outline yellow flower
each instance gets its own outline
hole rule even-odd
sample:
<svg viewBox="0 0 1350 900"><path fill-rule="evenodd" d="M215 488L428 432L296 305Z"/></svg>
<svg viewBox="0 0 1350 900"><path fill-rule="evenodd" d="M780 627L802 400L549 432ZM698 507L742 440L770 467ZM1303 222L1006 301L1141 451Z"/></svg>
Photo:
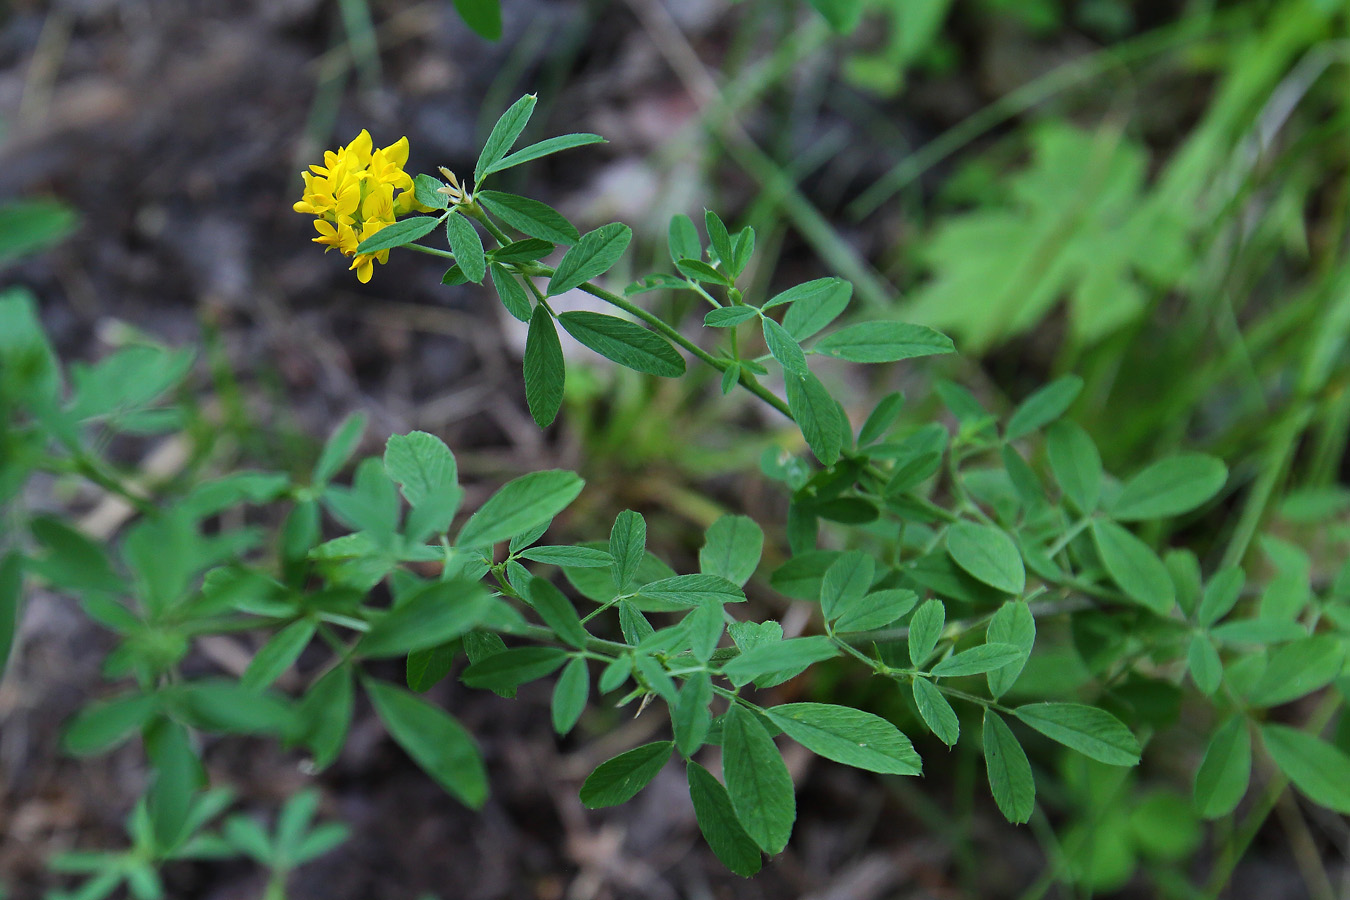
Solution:
<svg viewBox="0 0 1350 900"><path fill-rule="evenodd" d="M351 266L360 281L366 284L372 276L374 262L386 263L388 250L373 254L356 254L359 244L410 211L431 211L415 200L412 177L404 170L408 156L408 141L406 137L384 148L375 149L370 135L364 128L351 143L334 151L325 151L323 165L312 165L302 175L304 186L302 198L292 205L296 212L315 216L316 242L354 259Z"/></svg>

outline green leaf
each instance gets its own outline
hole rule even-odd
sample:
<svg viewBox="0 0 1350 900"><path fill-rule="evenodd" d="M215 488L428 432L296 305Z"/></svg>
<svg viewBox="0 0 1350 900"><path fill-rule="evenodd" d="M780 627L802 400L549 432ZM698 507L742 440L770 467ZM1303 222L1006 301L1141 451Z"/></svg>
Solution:
<svg viewBox="0 0 1350 900"><path fill-rule="evenodd" d="M357 653L368 658L402 656L412 651L438 645L463 634L487 620L498 601L484 590L481 584L464 578L431 584L378 618L356 646Z"/></svg>
<svg viewBox="0 0 1350 900"><path fill-rule="evenodd" d="M474 170L474 184L481 183L490 170L491 166L504 158L521 134L531 118L537 99L536 95L528 94L519 99L506 110L495 124L481 151ZM458 0L456 6L469 22L469 16L465 14L464 7L468 5L467 0ZM478 8L480 16L486 12L486 6L481 1L471 5ZM498 36L500 35L500 14L498 10L496 28Z"/></svg>
<svg viewBox="0 0 1350 900"><path fill-rule="evenodd" d="M277 854L272 845L272 840L261 824L250 818L243 815L236 815L227 820L222 828L223 836L236 850L262 865L270 865Z"/></svg>
<svg viewBox="0 0 1350 900"><path fill-rule="evenodd" d="M1102 467L1100 456L1095 444L1082 428L1072 422L1054 422L1046 431L1046 448L1052 471L1063 492L1080 512L1086 514L1094 511L1100 498Z"/></svg>
<svg viewBox="0 0 1350 900"><path fill-rule="evenodd" d="M547 288L547 296L554 296L573 289L606 272L620 259L631 240L632 234L630 227L620 223L610 223L585 234L567 252L556 268Z"/></svg>
<svg viewBox="0 0 1350 900"><path fill-rule="evenodd" d="M1189 672L1196 687L1206 696L1212 696L1222 682L1223 671L1221 659L1209 637L1203 634L1193 634L1189 643L1187 656Z"/></svg>
<svg viewBox="0 0 1350 900"><path fill-rule="evenodd" d="M590 637L583 626L573 605L559 589L545 579L537 577L530 579L527 594L527 598L531 605L554 633L565 642L578 649L585 649Z"/></svg>
<svg viewBox="0 0 1350 900"><path fill-rule="evenodd" d="M565 150L586 145L607 142L602 136L588 133L573 133L550 138L528 146L505 157L487 168L484 174L490 174L517 166L524 163Z"/></svg>
<svg viewBox="0 0 1350 900"><path fill-rule="evenodd" d="M465 216L452 212L446 219L447 241L464 276L471 282L481 284L486 273L487 262L480 236Z"/></svg>
<svg viewBox="0 0 1350 900"><path fill-rule="evenodd" d="M451 205L448 196L440 191L446 184L436 177L425 174L420 174L414 177L414 196L417 202L432 209L445 210Z"/></svg>
<svg viewBox="0 0 1350 900"><path fill-rule="evenodd" d="M1195 614L1201 595L1203 578L1197 556L1191 550L1172 549L1167 551L1163 559L1174 585L1177 601L1184 615L1189 618Z"/></svg>
<svg viewBox="0 0 1350 900"><path fill-rule="evenodd" d="M356 449L366 425L366 416L362 413L354 413L346 417L334 431L325 444L311 476L312 483L317 486L322 486L332 479L350 458Z"/></svg>
<svg viewBox="0 0 1350 900"><path fill-rule="evenodd" d="M1009 419L1004 436L1005 441L1017 440L1036 431L1061 417L1079 396L1084 381L1076 375L1065 375L1034 392L1020 404Z"/></svg>
<svg viewBox="0 0 1350 900"><path fill-rule="evenodd" d="M672 261L676 263L683 259L700 259L703 254L703 248L699 239L697 229L690 217L684 214L673 215L669 225L668 238L669 251Z"/></svg>
<svg viewBox="0 0 1350 900"><path fill-rule="evenodd" d="M961 520L948 529L945 541L948 552L955 563L976 579L1006 593L1019 594L1025 589L1025 570L1021 555L1014 541L1000 528Z"/></svg>
<svg viewBox="0 0 1350 900"><path fill-rule="evenodd" d="M325 768L335 760L345 743L353 716L355 700L351 665L340 665L323 676L311 687L296 707L296 740L311 750L316 771Z"/></svg>
<svg viewBox="0 0 1350 900"><path fill-rule="evenodd" d="M457 653L463 645L462 635L460 639L454 639L439 645L411 652L406 659L405 676L408 688L417 693L424 693L447 676L452 667Z"/></svg>
<svg viewBox="0 0 1350 900"><path fill-rule="evenodd" d="M803 351L795 339L776 321L768 317L763 317L761 324L766 345L773 357L781 364L788 376L806 376L810 374Z"/></svg>
<svg viewBox="0 0 1350 900"><path fill-rule="evenodd" d="M710 660L720 640L724 627L724 609L721 602L715 599L704 599L696 610L684 619L681 625L688 625L688 637L694 658L705 664Z"/></svg>
<svg viewBox="0 0 1350 900"><path fill-rule="evenodd" d="M895 422L903 408L905 398L902 392L897 391L889 394L880 401L869 415L859 432L858 445L862 447L880 440Z"/></svg>
<svg viewBox="0 0 1350 900"><path fill-rule="evenodd" d="M439 224L440 219L434 216L413 216L402 219L383 228L370 237L361 242L356 249L357 255L372 254L412 243L429 233Z"/></svg>
<svg viewBox="0 0 1350 900"><path fill-rule="evenodd" d="M733 276L738 277L747 267L754 253L756 237L753 227L747 225L735 235L732 259L727 264Z"/></svg>
<svg viewBox="0 0 1350 900"><path fill-rule="evenodd" d="M959 652L940 661L931 670L931 674L936 677L954 677L983 674L996 670L1024 658L1023 650L1011 644L989 643Z"/></svg>
<svg viewBox="0 0 1350 900"><path fill-rule="evenodd" d="M194 728L225 733L291 735L295 729L296 717L291 705L278 695L254 691L235 682L222 679L207 679L179 684L164 695L176 717Z"/></svg>
<svg viewBox="0 0 1350 900"><path fill-rule="evenodd" d="M548 546L542 545L529 548L520 552L521 557L533 561L562 567L601 568L611 566L614 561L612 556L606 551L591 548L572 546Z"/></svg>
<svg viewBox="0 0 1350 900"><path fill-rule="evenodd" d="M737 648L744 653L763 645L779 643L783 640L783 633L782 626L774 620L769 620L762 622L743 621L732 623L728 626L728 632Z"/></svg>
<svg viewBox="0 0 1350 900"><path fill-rule="evenodd" d="M689 677L679 691L677 702L671 710L672 725L677 748L687 759L704 744L711 721L709 706L713 698L711 678L707 671L699 671Z"/></svg>
<svg viewBox="0 0 1350 900"><path fill-rule="evenodd" d="M816 376L808 373L800 377L789 374L785 379L786 394L789 407L813 453L822 464L831 466L838 461L844 438L840 424L837 405Z"/></svg>
<svg viewBox="0 0 1350 900"><path fill-rule="evenodd" d="M193 797L202 779L201 766L192 750L188 733L182 725L168 720L159 720L146 729L146 751L154 772L147 796L147 805L156 845L167 850L175 847L183 836L190 812Z"/></svg>
<svg viewBox="0 0 1350 900"><path fill-rule="evenodd" d="M513 228L532 237L560 245L573 245L579 240L580 234L570 222L553 208L537 200L501 192L484 190L477 193L474 197L487 211Z"/></svg>
<svg viewBox="0 0 1350 900"><path fill-rule="evenodd" d="M39 251L58 242L74 230L78 222L77 213L65 204L52 199L39 198L10 201L0 204L0 265L28 254Z"/></svg>
<svg viewBox="0 0 1350 900"><path fill-rule="evenodd" d="M1254 618L1222 623L1212 628L1210 634L1217 641L1227 644L1252 644L1267 645L1299 640L1308 636L1308 630L1303 624L1282 619Z"/></svg>
<svg viewBox="0 0 1350 900"><path fill-rule="evenodd" d="M16 553L8 553L0 561L0 681L2 681L17 634L23 583L23 558Z"/></svg>
<svg viewBox="0 0 1350 900"><path fill-rule="evenodd" d="M853 291L853 284L840 278L826 278L796 286L772 298L763 308L787 302L792 304L783 317L783 326L794 339L801 341L816 334L840 315L849 304Z"/></svg>
<svg viewBox="0 0 1350 900"><path fill-rule="evenodd" d="M871 555L861 551L852 551L841 554L827 569L821 583L820 603L823 615L827 622L832 621L845 609L859 601L869 590L874 579L875 563Z"/></svg>
<svg viewBox="0 0 1350 900"><path fill-rule="evenodd" d="M719 576L703 574L677 576L654 581L640 587L638 592L641 597L673 604L693 606L708 600L721 604L745 601L745 595L739 586Z"/></svg>
<svg viewBox="0 0 1350 900"><path fill-rule="evenodd" d="M565 363L559 339L551 315L542 304L536 306L530 320L524 357L524 377L527 401L532 417L541 428L546 427L555 419L562 403L565 380Z"/></svg>
<svg viewBox="0 0 1350 900"><path fill-rule="evenodd" d="M727 790L736 816L749 836L764 851L774 855L781 852L788 842L796 814L794 786L790 775L769 733L755 715L737 703L732 703L723 719L723 765Z"/></svg>
<svg viewBox="0 0 1350 900"><path fill-rule="evenodd" d="M990 621L986 639L990 643L1010 644L1022 650L1020 659L989 672L987 678L990 693L996 700L1008 691L1018 679L1034 646L1036 631L1035 619L1025 602L1009 601L1002 606Z"/></svg>
<svg viewBox="0 0 1350 900"><path fill-rule="evenodd" d="M764 709L765 715L791 738L819 755L850 766L884 774L921 775L922 764L909 739L890 722L874 714L844 706L821 703L788 703Z"/></svg>
<svg viewBox="0 0 1350 900"><path fill-rule="evenodd" d="M1350 756L1334 746L1313 735L1287 726L1267 723L1261 726L1261 736L1266 749L1277 766L1309 800L1316 804L1344 815L1350 815Z"/></svg>
<svg viewBox="0 0 1350 900"><path fill-rule="evenodd" d="M1015 448L1006 444L1000 450L1000 456L1009 481L1021 503L1026 507L1037 508L1045 505L1046 499L1040 478Z"/></svg>
<svg viewBox="0 0 1350 900"><path fill-rule="evenodd" d="M458 487L458 469L453 454L443 441L426 432L415 431L405 435L392 435L387 441L383 460L387 476L399 485L404 496L412 506L417 506L433 497Z"/></svg>
<svg viewBox="0 0 1350 900"><path fill-rule="evenodd" d="M619 602L619 616L621 631L625 641L631 646L635 646L652 635L654 630L650 623L632 601L623 600Z"/></svg>
<svg viewBox="0 0 1350 900"><path fill-rule="evenodd" d="M531 303L528 295L516 276L500 265L495 263L490 266L490 277L504 307L511 316L522 322L529 323L532 315Z"/></svg>
<svg viewBox="0 0 1350 900"><path fill-rule="evenodd" d="M1197 623L1203 627L1210 627L1227 615L1235 605L1240 597L1245 581L1245 574L1241 568L1229 567L1215 572L1206 585L1196 615Z"/></svg>
<svg viewBox="0 0 1350 900"><path fill-rule="evenodd" d="M1233 715L1216 730L1209 743L1195 778L1194 792L1196 806L1203 818L1214 819L1227 815L1235 809L1247 791L1251 772L1251 737L1245 718L1240 715Z"/></svg>
<svg viewBox="0 0 1350 900"><path fill-rule="evenodd" d="M41 516L32 519L29 525L32 536L48 551L46 555L28 562L31 571L54 584L80 591L123 592L126 588L125 582L114 570L103 547L56 517ZM8 574L10 590L18 591L14 581L20 574L17 560Z"/></svg>
<svg viewBox="0 0 1350 900"><path fill-rule="evenodd" d="M314 636L316 629L315 623L307 619L300 619L278 632L261 647L241 677L240 683L247 688L259 690L269 687L288 668L295 662Z"/></svg>
<svg viewBox="0 0 1350 900"><path fill-rule="evenodd" d="M394 536L398 524L399 504L397 489L387 475L381 462L373 458L366 458L358 464L351 488L330 485L323 494L324 504L334 516L354 530L369 532L376 543L387 546Z"/></svg>
<svg viewBox="0 0 1350 900"><path fill-rule="evenodd" d="M328 853L347 841L351 835L350 828L340 823L329 822L321 825L312 830L300 840L292 853L291 859L295 865L300 865L315 859Z"/></svg>
<svg viewBox="0 0 1350 900"><path fill-rule="evenodd" d="M746 832L737 818L729 794L719 781L701 765L691 760L686 767L690 793L700 830L709 846L720 861L731 871L744 877L749 877L757 873L762 865L761 853L755 842Z"/></svg>
<svg viewBox="0 0 1350 900"><path fill-rule="evenodd" d="M644 689L648 692L656 692L669 706L677 703L677 690L673 681L662 664L646 653L634 656L635 668L645 682ZM659 634L671 635L672 630L677 638L680 634L680 629L663 629Z"/></svg>
<svg viewBox="0 0 1350 900"><path fill-rule="evenodd" d="M632 656L622 655L612 660L602 671L598 686L601 693L609 693L626 683L632 672Z"/></svg>
<svg viewBox="0 0 1350 900"><path fill-rule="evenodd" d="M1167 518L1191 511L1209 500L1221 490L1227 479L1227 469L1221 460L1200 454L1186 454L1165 459L1150 465L1127 482L1111 506L1111 513L1117 520L1126 521Z"/></svg>
<svg viewBox="0 0 1350 900"><path fill-rule="evenodd" d="M461 679L467 686L497 690L508 689L547 676L560 667L568 658L567 652L557 648L549 647L528 646L509 649L489 656L472 664L463 672Z"/></svg>
<svg viewBox="0 0 1350 900"><path fill-rule="evenodd" d="M842 34L851 32L859 23L864 7L864 0L810 0L811 4L827 21L835 31Z"/></svg>
<svg viewBox="0 0 1350 900"><path fill-rule="evenodd" d="M1342 674L1346 652L1346 645L1343 639L1333 635L1323 634L1288 643L1271 650L1265 670L1254 686L1246 692L1248 702L1257 707L1272 707L1287 703L1312 693L1326 686Z"/></svg>
<svg viewBox="0 0 1350 900"><path fill-rule="evenodd" d="M558 735L566 735L574 728L588 700L590 683L586 659L578 657L571 660L564 669L555 686L551 703L551 713L553 728Z"/></svg>
<svg viewBox="0 0 1350 900"><path fill-rule="evenodd" d="M1035 781L1025 752L1006 722L994 711L986 708L983 720L983 747L989 784L997 806L1009 822L1019 824L1029 821L1035 807Z"/></svg>
<svg viewBox="0 0 1350 900"><path fill-rule="evenodd" d="M758 645L726 663L721 672L739 687L763 676L787 670L801 668L839 655L840 651L827 636L811 636L794 638L777 642Z"/></svg>
<svg viewBox="0 0 1350 900"><path fill-rule="evenodd" d="M123 742L149 722L161 710L158 698L152 695L130 694L107 701L90 704L82 708L66 726L62 738L62 749L67 753L78 756L86 756L105 753Z"/></svg>
<svg viewBox="0 0 1350 900"><path fill-rule="evenodd" d="M911 619L907 638L911 664L916 667L920 667L929 659L944 628L946 614L945 607L940 600L930 599L918 607Z"/></svg>
<svg viewBox="0 0 1350 900"><path fill-rule="evenodd" d="M885 363L920 357L952 353L956 350L950 338L926 326L892 321L861 322L847 326L824 337L812 347L812 352L858 363Z"/></svg>
<svg viewBox="0 0 1350 900"><path fill-rule="evenodd" d="M588 311L573 311L560 314L558 318L564 329L580 343L610 360L636 371L666 377L678 377L685 372L685 361L665 338L632 322L612 316Z"/></svg>
<svg viewBox="0 0 1350 900"><path fill-rule="evenodd" d="M554 251L555 245L547 241L535 238L525 238L488 251L487 255L492 263L516 263L534 261L544 258Z"/></svg>
<svg viewBox="0 0 1350 900"><path fill-rule="evenodd" d="M367 679L364 685L377 714L391 736L436 783L465 805L473 809L480 809L487 799L488 788L485 768L480 754L471 735L449 714L408 692L383 682Z"/></svg>
<svg viewBox="0 0 1350 900"><path fill-rule="evenodd" d="M705 209L705 226L713 252L724 267L730 269L734 255L732 244L727 228L720 218L714 212Z"/></svg>
<svg viewBox="0 0 1350 900"><path fill-rule="evenodd" d="M25 406L46 416L58 403L62 380L59 365L36 312L36 298L24 288L11 288L0 292L0 396L9 395L23 400Z"/></svg>
<svg viewBox="0 0 1350 900"><path fill-rule="evenodd" d="M729 277L707 263L697 259L681 259L676 262L676 269L687 278L699 282L730 286L734 283Z"/></svg>
<svg viewBox="0 0 1350 900"><path fill-rule="evenodd" d="M1133 766L1139 762L1140 748L1138 742L1126 726L1109 713L1098 708L1076 703L1035 703L1016 708L1013 712L1023 722L1046 736L1099 762L1117 766Z"/></svg>
<svg viewBox="0 0 1350 900"><path fill-rule="evenodd" d="M918 597L913 591L905 589L884 589L867 594L854 602L841 605L836 611L838 616L833 626L836 633L862 632L882 628L894 622L915 607Z"/></svg>
<svg viewBox="0 0 1350 900"><path fill-rule="evenodd" d="M917 677L912 680L913 699L923 720L937 737L949 746L954 746L959 737L959 719L950 704L935 685L926 678Z"/></svg>
<svg viewBox="0 0 1350 900"><path fill-rule="evenodd" d="M943 458L941 452L924 452L911 455L901 456L892 470L891 475L883 490L884 497L891 498L912 491L938 471Z"/></svg>
<svg viewBox="0 0 1350 900"><path fill-rule="evenodd" d="M550 520L570 504L581 491L584 481L573 472L562 470L545 470L527 474L509 482L489 498L467 521L457 537L456 546L472 548L489 546L507 540L514 535Z"/></svg>
<svg viewBox="0 0 1350 900"><path fill-rule="evenodd" d="M1165 566L1149 546L1114 521L1097 519L1092 522L1092 534L1096 548L1108 573L1130 599L1160 616L1168 616L1175 605L1175 587Z"/></svg>
<svg viewBox="0 0 1350 900"><path fill-rule="evenodd" d="M700 571L706 574L719 576L739 586L744 586L753 574L761 558L764 540L763 531L754 520L746 516L724 515L715 521L707 530L704 544L699 553Z"/></svg>
<svg viewBox="0 0 1350 900"><path fill-rule="evenodd" d="M610 572L615 589L620 592L626 591L635 578L646 557L646 523L641 514L631 510L626 510L617 515L609 540L609 554L614 562Z"/></svg>
<svg viewBox="0 0 1350 900"><path fill-rule="evenodd" d="M500 40L502 33L502 26L500 8L500 0L453 0L456 10L467 25L480 36L491 41Z"/></svg>
<svg viewBox="0 0 1350 900"><path fill-rule="evenodd" d="M484 630L477 630L465 633L460 640L470 664L474 664L507 650L505 643L499 635L493 632ZM493 692L506 699L514 698L517 693L515 686L510 687L492 688Z"/></svg>
<svg viewBox="0 0 1350 900"><path fill-rule="evenodd" d="M704 317L704 326L724 328L736 326L759 315L759 311L749 306L730 306L711 310Z"/></svg>
<svg viewBox="0 0 1350 900"><path fill-rule="evenodd" d="M646 744L625 752L601 764L587 777L580 790L580 798L583 805L589 809L593 809L613 806L627 802L651 781L665 765L671 754L674 744L670 740Z"/></svg>

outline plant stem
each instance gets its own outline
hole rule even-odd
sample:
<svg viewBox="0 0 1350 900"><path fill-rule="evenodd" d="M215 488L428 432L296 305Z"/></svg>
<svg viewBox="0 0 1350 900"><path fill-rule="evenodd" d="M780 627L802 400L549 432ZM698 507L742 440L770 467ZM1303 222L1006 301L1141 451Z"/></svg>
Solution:
<svg viewBox="0 0 1350 900"><path fill-rule="evenodd" d="M646 322L669 339L719 372L724 371L733 361L715 358L684 336L676 329L653 314L629 302L624 298L589 282L580 285L581 290L607 302ZM775 395L757 381L753 375L742 368L739 381L748 390L789 419L795 420L785 401Z"/></svg>
<svg viewBox="0 0 1350 900"><path fill-rule="evenodd" d="M482 209L475 201L459 208L463 213L478 220L495 238L500 246L505 246L513 242L510 238Z"/></svg>
<svg viewBox="0 0 1350 900"><path fill-rule="evenodd" d="M454 254L448 251L415 243L410 243L401 245L401 249L408 249L427 254L455 260Z"/></svg>

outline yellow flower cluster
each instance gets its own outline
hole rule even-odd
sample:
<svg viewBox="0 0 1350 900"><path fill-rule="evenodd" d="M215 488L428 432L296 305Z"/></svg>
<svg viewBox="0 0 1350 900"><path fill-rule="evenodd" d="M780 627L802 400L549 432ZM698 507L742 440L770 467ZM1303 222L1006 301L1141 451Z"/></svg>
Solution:
<svg viewBox="0 0 1350 900"><path fill-rule="evenodd" d="M324 153L324 166L310 166L310 171L302 173L305 183L304 196L292 207L298 212L316 216L315 227L319 234L314 241L354 258L351 266L362 283L370 282L375 262L386 263L389 250L373 254L356 254L359 244L410 211L430 211L415 201L412 178L403 169L408 157L408 141L406 137L385 148L374 149L371 135L364 129L348 146Z"/></svg>

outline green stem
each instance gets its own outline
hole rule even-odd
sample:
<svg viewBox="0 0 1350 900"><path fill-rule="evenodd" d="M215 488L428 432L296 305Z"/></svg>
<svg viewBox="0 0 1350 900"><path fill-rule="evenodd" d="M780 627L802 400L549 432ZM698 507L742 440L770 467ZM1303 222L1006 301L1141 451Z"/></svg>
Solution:
<svg viewBox="0 0 1350 900"><path fill-rule="evenodd" d="M717 371L724 371L733 361L715 358L688 339L672 326L653 314L629 302L620 296L586 281L580 289L621 309L649 324L656 330ZM795 420L787 404L757 381L754 375L742 369L739 381L747 389L789 419Z"/></svg>
<svg viewBox="0 0 1350 900"><path fill-rule="evenodd" d="M156 511L154 505L145 498L137 494L103 469L95 459L81 454L73 459L75 471L108 492L115 494L128 502L144 515L151 515Z"/></svg>
<svg viewBox="0 0 1350 900"><path fill-rule="evenodd" d="M510 238L482 209L475 201L471 201L466 205L458 207L464 214L477 220L488 230L497 241L500 247L512 243Z"/></svg>
<svg viewBox="0 0 1350 900"><path fill-rule="evenodd" d="M427 254L450 259L455 260L454 254L448 251L415 243L402 244L400 249L408 249Z"/></svg>
<svg viewBox="0 0 1350 900"><path fill-rule="evenodd" d="M1090 525L1092 518L1087 516L1074 523L1046 552L1047 556L1053 559L1057 555L1075 538Z"/></svg>

